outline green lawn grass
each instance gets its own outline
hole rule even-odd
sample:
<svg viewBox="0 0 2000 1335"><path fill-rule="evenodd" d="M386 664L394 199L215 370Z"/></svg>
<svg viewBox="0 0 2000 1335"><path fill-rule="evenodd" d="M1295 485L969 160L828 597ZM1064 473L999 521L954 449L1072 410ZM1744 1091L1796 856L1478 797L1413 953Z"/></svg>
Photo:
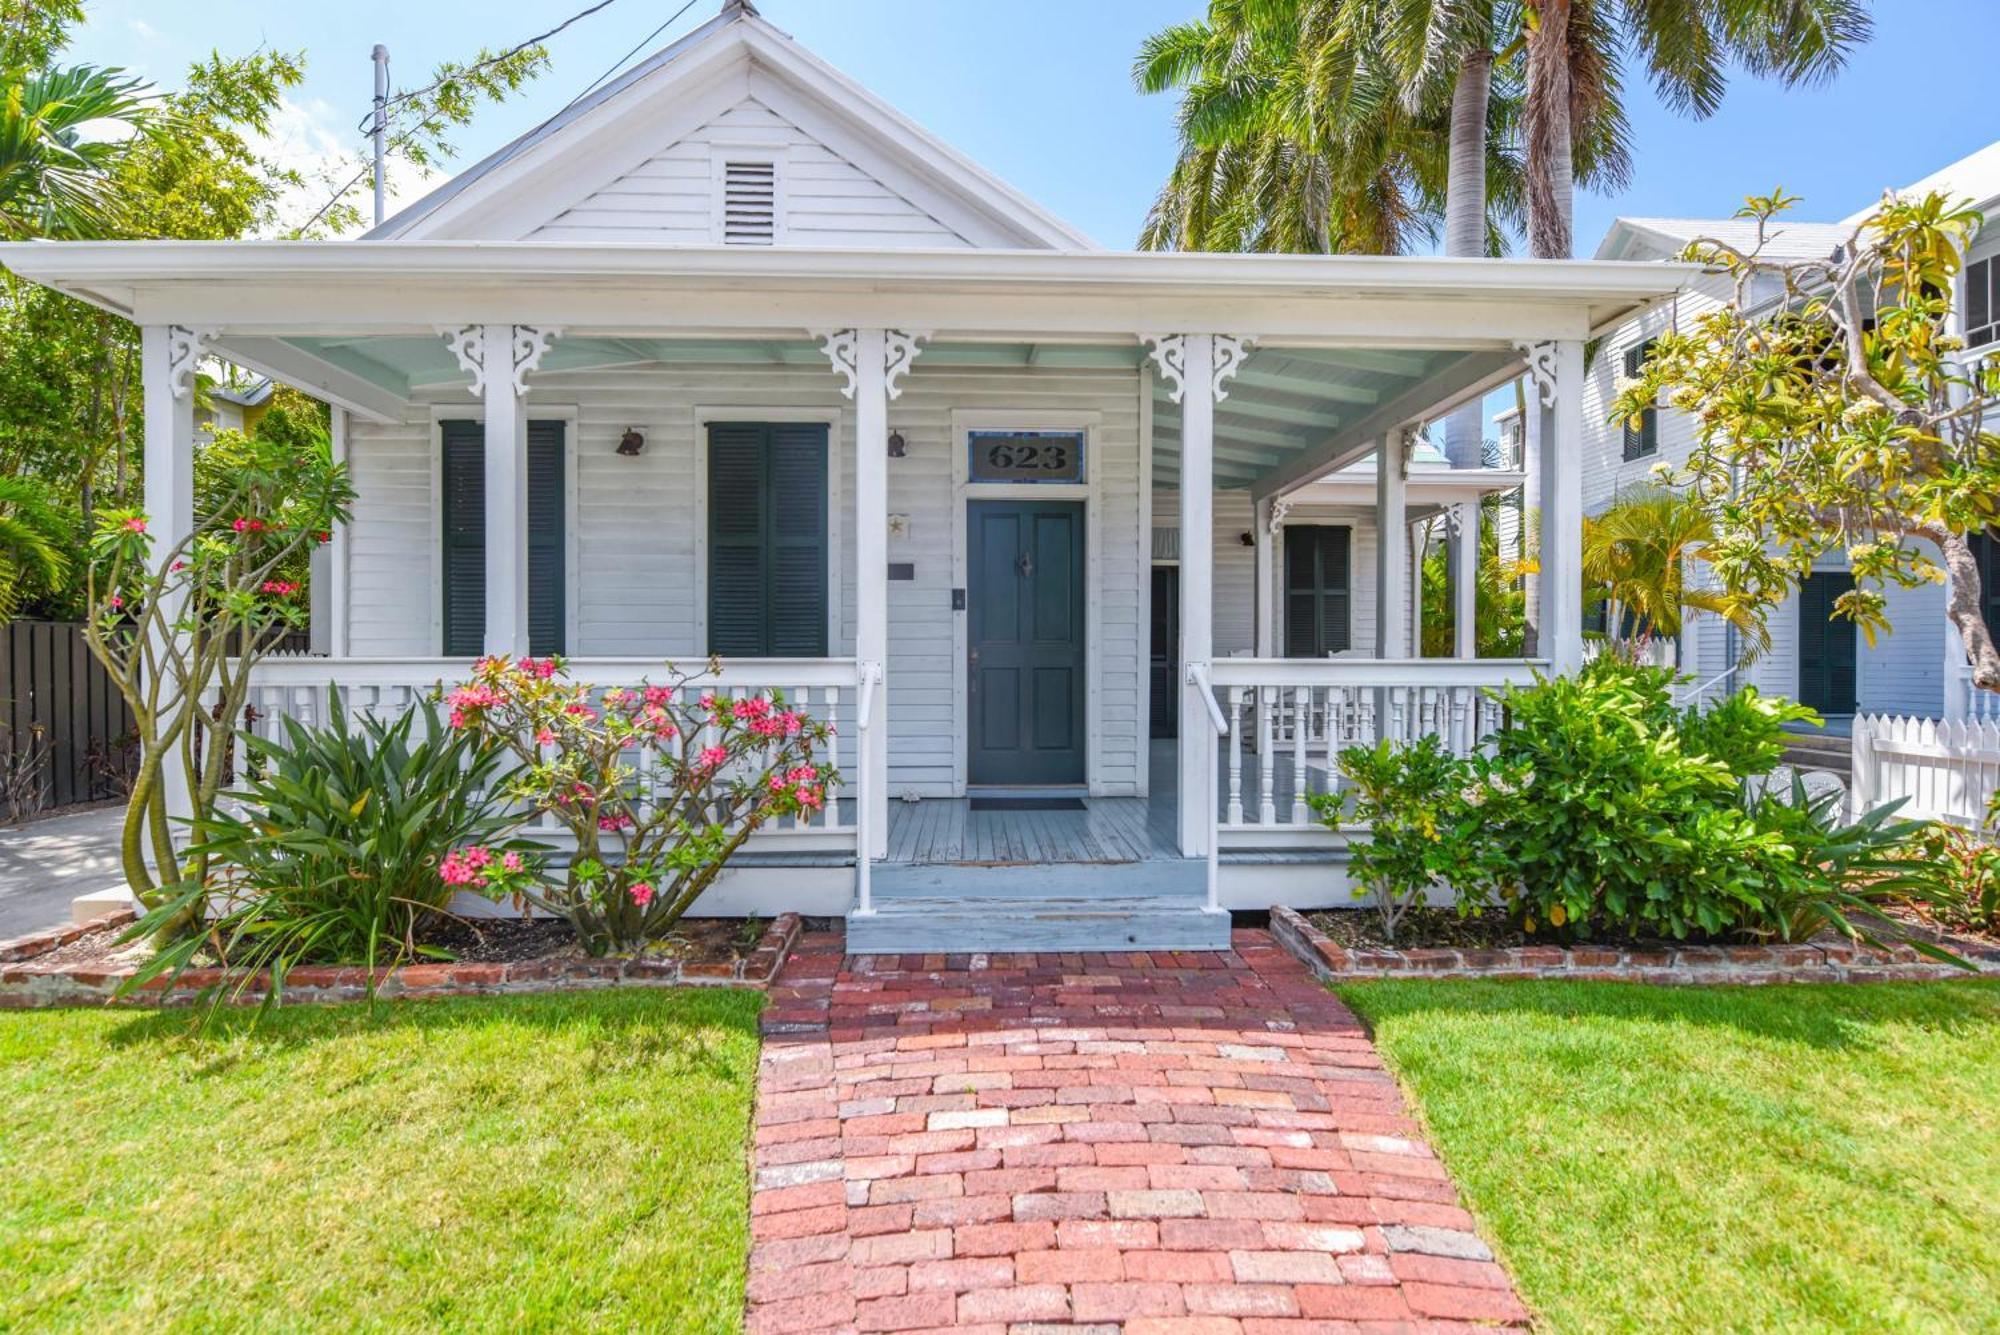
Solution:
<svg viewBox="0 0 2000 1335"><path fill-rule="evenodd" d="M2000 1325L2000 984L1777 986L1765 988L1658 988L1617 983L1371 982L1338 989L1371 1025L1486 1233L1497 1243L1527 1302L1553 1330L1990 1330Z"/></svg>
<svg viewBox="0 0 2000 1335"><path fill-rule="evenodd" d="M286 1009L252 1030L237 1016L213 1037L193 1036L186 1015L91 1010L0 1015L0 1330L567 1329L735 1330L741 1318L747 1237L746 1145L757 1058L755 993L615 993Z"/></svg>

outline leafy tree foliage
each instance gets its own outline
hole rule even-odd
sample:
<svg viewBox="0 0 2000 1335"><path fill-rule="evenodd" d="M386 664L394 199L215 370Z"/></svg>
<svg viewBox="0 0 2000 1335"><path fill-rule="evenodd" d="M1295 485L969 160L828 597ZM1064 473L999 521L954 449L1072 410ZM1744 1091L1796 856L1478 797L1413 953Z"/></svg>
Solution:
<svg viewBox="0 0 2000 1335"><path fill-rule="evenodd" d="M1630 419L1662 398L1693 421L1697 443L1685 469L1688 492L1714 516L1708 559L1724 587L1762 616L1798 586L1822 556L1845 554L1857 582L1834 606L1871 641L1890 628L1884 589L1950 581L1949 611L1982 689L2000 690L2000 659L1983 616L1980 570L1968 538L2000 522L2000 438L1987 426L1986 407L2000 391L2000 364L1968 356L1950 324L1950 295L1980 216L1936 192L1916 199L1890 196L1827 258L1787 262L1766 253L1771 223L1797 201L1779 192L1750 200L1739 216L1754 221L1758 240L1746 250L1713 240L1695 241L1685 255L1729 275L1733 294L1726 304L1656 341L1643 371L1617 397L1616 412Z"/></svg>

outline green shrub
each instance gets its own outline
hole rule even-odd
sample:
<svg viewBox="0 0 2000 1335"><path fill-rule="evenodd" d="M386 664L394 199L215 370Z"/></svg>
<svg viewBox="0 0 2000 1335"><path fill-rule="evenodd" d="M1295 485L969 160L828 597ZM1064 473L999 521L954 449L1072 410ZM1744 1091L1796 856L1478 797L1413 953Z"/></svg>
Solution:
<svg viewBox="0 0 2000 1335"><path fill-rule="evenodd" d="M1942 894L1938 876L1908 858L1921 826L1893 819L1893 805L1846 826L1838 820L1838 794L1810 800L1796 778L1787 793L1753 794L1747 782L1770 773L1783 753L1783 724L1813 716L1809 710L1744 689L1706 709L1679 709L1672 701L1673 672L1606 656L1575 675L1497 692L1511 723L1480 754L1454 759L1434 737L1343 751L1339 765L1353 787L1353 818L1371 823L1371 836L1351 851L1353 874L1379 907L1389 939L1407 907L1441 883L1457 889L1461 913L1501 904L1531 933L1550 929L1563 938L1615 936L1805 938L1826 927L1872 943L1884 902ZM1344 811L1338 800L1323 798L1314 803L1323 822L1336 825Z"/></svg>
<svg viewBox="0 0 2000 1335"><path fill-rule="evenodd" d="M1511 724L1494 738L1491 754L1477 759L1474 798L1485 814L1469 880L1512 909L1531 932L1541 923L1569 931L1585 925L1630 934L1682 938L1729 931L1757 906L1763 865L1782 839L1760 825L1739 799L1741 781L1777 761L1782 723L1809 715L1797 706L1766 700L1747 688L1705 715L1672 705L1673 672L1603 657L1574 675L1498 692Z"/></svg>
<svg viewBox="0 0 2000 1335"><path fill-rule="evenodd" d="M204 897L219 909L202 932L163 948L126 986L131 987L161 973L179 974L203 952L234 967L271 969L274 999L288 969L298 964L394 964L429 952L415 940L422 923L445 908L456 888L439 870L456 851L472 846L519 863L534 846L500 841L520 819L503 805L502 751L443 725L434 704L425 703L388 722L364 715L353 728L334 691L330 720L314 730L286 717L282 741L245 736L251 777L194 830L210 864L206 881L185 884L131 929L135 938L148 933L150 923ZM509 888L486 877L466 887L491 893Z"/></svg>
<svg viewBox="0 0 2000 1335"><path fill-rule="evenodd" d="M2000 845L1988 841L1981 833L1941 822L1929 824L1916 840L1913 860L1933 867L1939 881L1934 894L1925 901L1935 919L1948 929L2000 935Z"/></svg>
<svg viewBox="0 0 2000 1335"><path fill-rule="evenodd" d="M1893 819L1904 799L1881 805L1849 824L1839 818L1844 794L1835 788L1812 797L1799 776L1793 775L1788 792L1768 792L1744 799L1760 829L1780 835L1784 843L1766 859L1758 907L1739 926L1747 934L1789 941L1806 940L1825 928L1874 945L1883 944L1872 929L1889 924L1882 906L1903 901L1933 902L1945 888L1939 865L1910 855L1926 829L1924 822ZM1958 963L1954 957L1913 942L1921 950Z"/></svg>
<svg viewBox="0 0 2000 1335"><path fill-rule="evenodd" d="M1447 889L1469 854L1468 840L1478 831L1478 818L1461 796L1467 764L1447 751L1435 735L1426 735L1407 747L1385 740L1372 747L1351 747L1340 753L1339 767L1351 786L1347 792L1315 794L1308 799L1318 819L1333 828L1351 819L1369 824L1369 838L1351 848L1349 866L1357 897L1372 896L1386 940L1393 943L1402 918L1434 889Z"/></svg>

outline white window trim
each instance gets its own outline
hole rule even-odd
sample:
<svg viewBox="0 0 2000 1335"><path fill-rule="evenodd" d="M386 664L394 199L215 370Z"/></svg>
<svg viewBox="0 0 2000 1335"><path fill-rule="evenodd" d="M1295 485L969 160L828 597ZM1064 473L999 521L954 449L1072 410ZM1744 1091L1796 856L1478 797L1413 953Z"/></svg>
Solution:
<svg viewBox="0 0 2000 1335"><path fill-rule="evenodd" d="M711 237L714 245L726 245L725 208L728 163L769 164L773 170L773 222L771 247L788 244L788 146L783 142L761 137L738 140L717 136L711 139ZM769 247L745 246L740 248L761 249Z"/></svg>
<svg viewBox="0 0 2000 1335"><path fill-rule="evenodd" d="M580 580L579 575L578 405L572 404L546 404L529 400L522 407L525 420L559 420L564 422L564 508L565 616L564 635L565 657L583 657L578 644ZM442 424L449 420L485 422L483 403L459 406L432 404L428 440L430 503L430 529L427 557L430 569L431 595L430 652L441 655L443 646L443 587L441 554L443 522L442 453Z"/></svg>
<svg viewBox="0 0 2000 1335"><path fill-rule="evenodd" d="M827 427L826 480L827 518L827 645L829 657L841 657L844 548L842 544L842 410L837 408L790 408L765 405L723 406L695 405L694 413L694 641L703 657L710 653L708 634L708 557L709 506L708 499L709 451L707 433L710 422L733 421L768 423L817 423Z"/></svg>
<svg viewBox="0 0 2000 1335"><path fill-rule="evenodd" d="M951 417L951 436L953 493L951 507L952 587L967 589L967 610L953 615L953 792L964 797L968 783L969 723L968 638L970 603L967 542L967 501L979 499L1026 499L1083 501L1085 509L1086 559L1086 721L1085 785L1091 795L1103 795L1102 608L1103 604L1101 470L1098 454L1103 416L1100 411L1037 411L953 410ZM976 483L969 480L969 434L976 431L1083 431L1084 435L1084 483Z"/></svg>

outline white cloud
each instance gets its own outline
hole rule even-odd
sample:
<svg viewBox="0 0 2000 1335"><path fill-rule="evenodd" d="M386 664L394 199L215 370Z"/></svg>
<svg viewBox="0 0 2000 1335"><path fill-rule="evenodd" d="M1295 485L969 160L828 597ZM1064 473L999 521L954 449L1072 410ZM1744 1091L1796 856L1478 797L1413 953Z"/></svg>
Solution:
<svg viewBox="0 0 2000 1335"><path fill-rule="evenodd" d="M135 17L127 19L127 26L134 35L143 41L150 42L157 41L160 36L159 31L142 19Z"/></svg>

